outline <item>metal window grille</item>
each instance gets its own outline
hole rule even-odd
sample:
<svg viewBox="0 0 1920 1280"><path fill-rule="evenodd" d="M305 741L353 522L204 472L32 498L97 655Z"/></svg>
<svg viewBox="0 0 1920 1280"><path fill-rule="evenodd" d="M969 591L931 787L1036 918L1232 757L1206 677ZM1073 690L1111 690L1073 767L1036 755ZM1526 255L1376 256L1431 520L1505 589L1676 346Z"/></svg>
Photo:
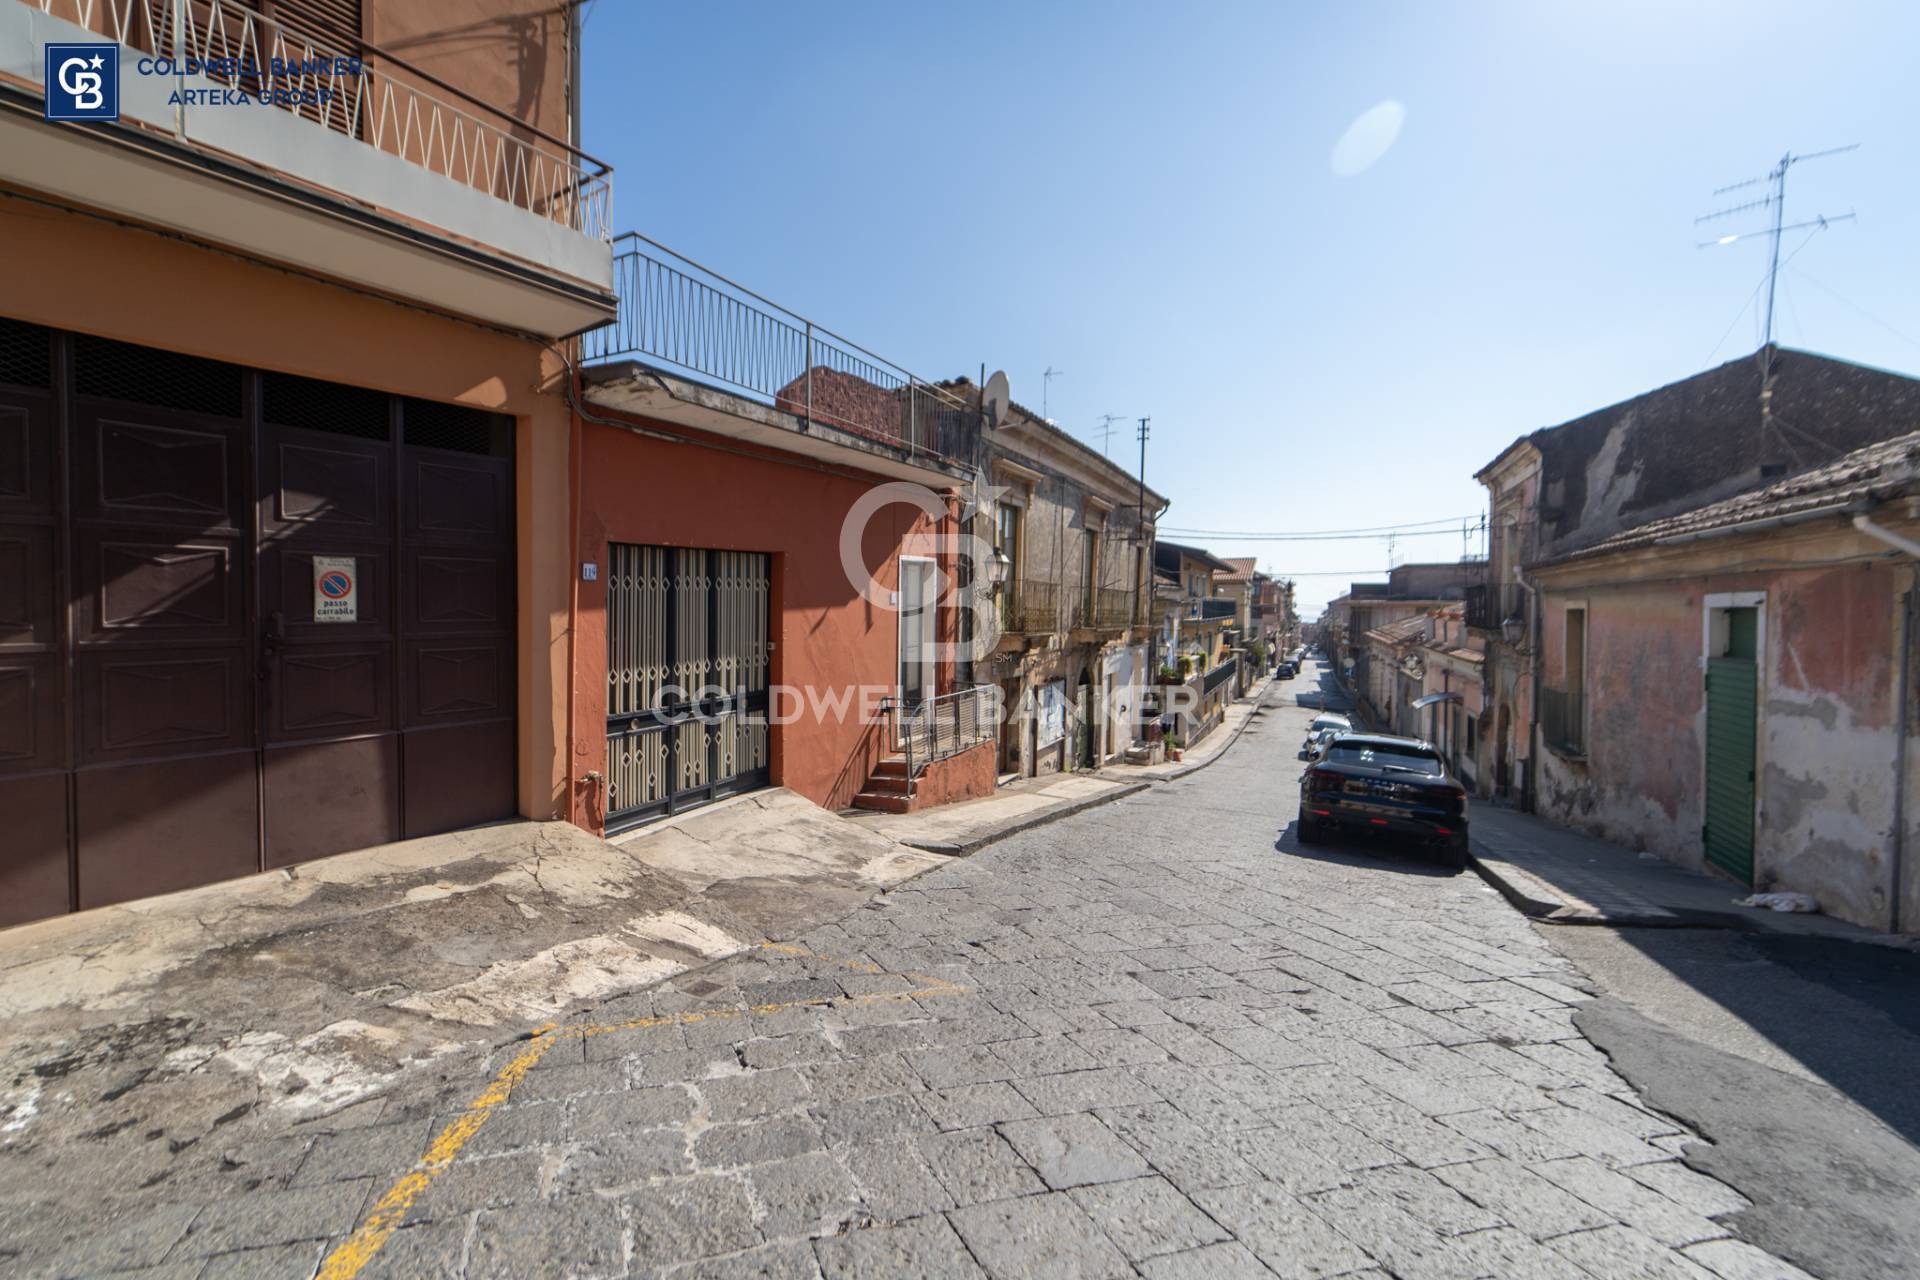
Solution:
<svg viewBox="0 0 1920 1280"><path fill-rule="evenodd" d="M403 440L408 447L423 447L495 457L512 457L512 420L511 416L434 401L407 398L402 401Z"/></svg>
<svg viewBox="0 0 1920 1280"><path fill-rule="evenodd" d="M385 442L390 436L390 397L374 390L284 374L268 373L262 377L262 417L267 423Z"/></svg>
<svg viewBox="0 0 1920 1280"><path fill-rule="evenodd" d="M242 417L242 371L238 366L79 333L73 340L76 391L80 394L232 418Z"/></svg>
<svg viewBox="0 0 1920 1280"><path fill-rule="evenodd" d="M51 385L51 331L38 325L0 318L0 383L37 388L45 388Z"/></svg>

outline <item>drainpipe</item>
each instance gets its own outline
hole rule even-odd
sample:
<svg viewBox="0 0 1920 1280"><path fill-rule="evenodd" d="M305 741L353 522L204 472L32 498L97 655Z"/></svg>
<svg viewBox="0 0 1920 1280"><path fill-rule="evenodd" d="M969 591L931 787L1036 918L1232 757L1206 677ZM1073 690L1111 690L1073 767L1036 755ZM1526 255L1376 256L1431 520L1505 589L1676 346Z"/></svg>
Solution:
<svg viewBox="0 0 1920 1280"><path fill-rule="evenodd" d="M1529 594L1531 619L1528 636L1531 691L1528 722L1526 727L1528 747L1525 776L1525 812L1537 813L1538 736L1537 731L1541 696L1542 678L1540 655L1540 640L1544 625L1543 607L1538 589L1526 581L1523 569L1517 564L1514 568L1515 582Z"/></svg>
<svg viewBox="0 0 1920 1280"><path fill-rule="evenodd" d="M582 68L583 0L573 0L569 7L569 106L571 142L575 150L584 150L582 128Z"/></svg>
<svg viewBox="0 0 1920 1280"><path fill-rule="evenodd" d="M1898 704L1894 784L1894 821L1890 839L1890 881L1888 933L1900 933L1907 821L1905 787L1907 768L1908 706L1911 684L1911 658L1916 621L1915 596L1911 587L1903 598L1903 620L1897 688ZM1864 514L1856 514L1851 521L1856 529L1903 552L1910 557L1920 558L1920 544L1874 522Z"/></svg>

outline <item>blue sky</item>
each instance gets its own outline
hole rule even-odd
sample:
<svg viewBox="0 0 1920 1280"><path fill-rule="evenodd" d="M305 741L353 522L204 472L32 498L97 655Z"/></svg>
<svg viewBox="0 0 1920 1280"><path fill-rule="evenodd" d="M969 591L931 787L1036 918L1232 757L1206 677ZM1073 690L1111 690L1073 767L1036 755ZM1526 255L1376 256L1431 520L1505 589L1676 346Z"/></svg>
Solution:
<svg viewBox="0 0 1920 1280"><path fill-rule="evenodd" d="M1860 218L1816 236L1783 274L1779 341L1910 373L1920 369L1920 178L1914 122L1920 119L1920 6L1896 3L1327 4L598 3L587 20L586 145L616 167L616 222L675 247L931 379L1004 367L1021 402L1040 408L1044 368L1059 368L1047 405L1058 424L1092 441L1101 414L1152 415L1148 483L1175 500L1164 527L1249 531L1333 529L1459 517L1485 505L1471 474L1514 438L1754 350L1757 306L1735 319L1765 271L1765 239L1696 251L1713 187L1765 173L1782 153L1860 142L1860 151L1793 170L1787 220L1857 210ZM1298 579L1309 612L1343 588L1345 569L1385 570L1384 541L1283 543L1190 537ZM1405 106L1398 139L1369 170L1336 177L1331 153L1355 118L1387 99ZM1458 533L1400 541L1401 558L1456 558ZM1760 225L1759 211L1710 231ZM1112 446L1133 467L1131 433Z"/></svg>

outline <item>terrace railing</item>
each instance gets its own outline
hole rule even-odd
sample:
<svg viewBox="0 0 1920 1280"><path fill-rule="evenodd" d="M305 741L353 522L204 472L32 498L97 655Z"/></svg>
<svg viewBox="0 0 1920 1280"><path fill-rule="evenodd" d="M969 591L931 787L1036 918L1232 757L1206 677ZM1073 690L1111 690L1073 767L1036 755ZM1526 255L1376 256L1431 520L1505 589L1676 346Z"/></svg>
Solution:
<svg viewBox="0 0 1920 1280"><path fill-rule="evenodd" d="M617 321L585 336L586 359L591 362L636 356L748 395L798 417L916 452L951 456L959 453L972 410L967 401L735 282L635 232L615 239L615 287L619 296Z"/></svg>
<svg viewBox="0 0 1920 1280"><path fill-rule="evenodd" d="M573 146L372 44L343 33L318 34L236 0L15 0L167 63L178 73L202 76L265 105L299 115L382 152L596 239L609 240L610 167Z"/></svg>

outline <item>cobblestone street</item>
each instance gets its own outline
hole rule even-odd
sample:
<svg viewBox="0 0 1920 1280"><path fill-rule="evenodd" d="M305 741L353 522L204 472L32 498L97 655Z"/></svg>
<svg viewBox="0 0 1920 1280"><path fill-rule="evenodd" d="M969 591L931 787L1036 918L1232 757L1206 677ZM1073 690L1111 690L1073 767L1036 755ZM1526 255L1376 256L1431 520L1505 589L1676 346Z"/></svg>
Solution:
<svg viewBox="0 0 1920 1280"><path fill-rule="evenodd" d="M1689 1136L1645 1109L1570 1021L1581 979L1479 878L1442 873L1412 855L1337 847L1304 855L1293 840L1295 744L1308 713L1275 686L1267 709L1214 768L1014 838L876 899L840 923L599 1008L557 1032L510 1042L476 1078L355 1110L351 1126L291 1139L262 1163L276 1172L250 1194L163 1208L67 1256L71 1271L134 1265L153 1276L718 1276L1575 1277L1774 1277L1800 1274L1737 1240L1717 1220L1744 1201L1676 1159Z"/></svg>

